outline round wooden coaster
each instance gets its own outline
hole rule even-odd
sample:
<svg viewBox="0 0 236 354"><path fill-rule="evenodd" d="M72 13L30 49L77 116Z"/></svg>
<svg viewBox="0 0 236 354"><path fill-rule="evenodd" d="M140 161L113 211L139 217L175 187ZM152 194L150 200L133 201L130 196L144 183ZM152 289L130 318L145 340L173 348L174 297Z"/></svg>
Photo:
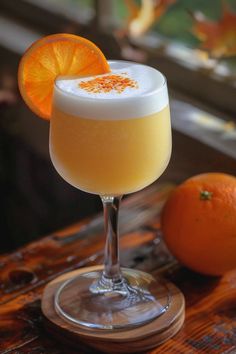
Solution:
<svg viewBox="0 0 236 354"><path fill-rule="evenodd" d="M169 339L177 333L184 323L185 309L185 304L184 297L180 290L171 283L167 281L165 284L169 289L171 297L170 305L167 311L157 318L145 325L126 330L96 330L83 327L64 320L56 313L54 306L54 295L62 283L70 278L85 272L92 271L101 270L103 266L93 266L95 267L84 268L67 273L55 279L46 286L43 294L42 303L42 311L46 319L46 328L60 340L71 344L76 347L82 342L104 352L114 353L118 353L143 351L154 347Z"/></svg>

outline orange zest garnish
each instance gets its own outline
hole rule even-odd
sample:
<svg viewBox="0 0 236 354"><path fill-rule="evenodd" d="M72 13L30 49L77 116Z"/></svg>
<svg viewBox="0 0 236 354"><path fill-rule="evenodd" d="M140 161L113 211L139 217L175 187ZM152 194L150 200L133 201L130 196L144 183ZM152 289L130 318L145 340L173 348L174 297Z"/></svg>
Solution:
<svg viewBox="0 0 236 354"><path fill-rule="evenodd" d="M111 75L107 75L102 77L98 77L91 80L85 81L81 81L79 84L80 87L88 92L95 93L108 93L112 91L113 90L117 92L117 93L121 93L127 88L138 88L138 85L136 81L127 77L115 74Z"/></svg>
<svg viewBox="0 0 236 354"><path fill-rule="evenodd" d="M87 39L71 34L54 34L40 39L31 45L31 47L26 51L21 60L18 71L18 83L21 95L26 103L32 111L42 118L46 119L50 119L52 106L52 101L54 82L58 75L79 76L89 76L108 73L110 69L105 57L99 48Z"/></svg>

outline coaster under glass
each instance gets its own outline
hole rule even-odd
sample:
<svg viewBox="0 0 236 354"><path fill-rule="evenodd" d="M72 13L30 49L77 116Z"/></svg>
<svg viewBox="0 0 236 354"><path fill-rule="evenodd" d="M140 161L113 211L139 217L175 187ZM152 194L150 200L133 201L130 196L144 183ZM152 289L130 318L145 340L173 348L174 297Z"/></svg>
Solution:
<svg viewBox="0 0 236 354"><path fill-rule="evenodd" d="M115 281L105 277L104 270L93 271L83 273L78 276L68 280L61 285L55 296L55 308L58 314L65 319L76 324L91 328L112 330L113 329L122 329L142 325L153 320L167 311L170 304L171 298L168 289L161 281L157 281L153 276L144 272L137 270L122 268L122 277Z"/></svg>

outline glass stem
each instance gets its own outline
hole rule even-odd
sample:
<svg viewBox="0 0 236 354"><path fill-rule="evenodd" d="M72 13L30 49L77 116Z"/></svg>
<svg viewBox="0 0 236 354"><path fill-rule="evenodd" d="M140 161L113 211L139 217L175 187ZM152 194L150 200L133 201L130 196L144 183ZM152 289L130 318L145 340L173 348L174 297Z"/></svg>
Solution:
<svg viewBox="0 0 236 354"><path fill-rule="evenodd" d="M104 220L106 239L105 251L104 260L104 268L103 275L107 280L112 279L112 281L118 282L121 281L122 276L121 275L119 259L119 240L118 223L118 219L119 207L122 196L115 197L105 196L101 196L102 201L104 210Z"/></svg>
<svg viewBox="0 0 236 354"><path fill-rule="evenodd" d="M119 207L122 196L115 197L111 196L101 196L103 204L104 212L104 222L105 226L106 240L104 260L104 269L99 280L94 282L90 287L90 291L95 294L112 294L117 293L121 295L126 295L130 292L128 283L127 282L122 275L120 268L119 257L119 246L118 223L118 217Z"/></svg>

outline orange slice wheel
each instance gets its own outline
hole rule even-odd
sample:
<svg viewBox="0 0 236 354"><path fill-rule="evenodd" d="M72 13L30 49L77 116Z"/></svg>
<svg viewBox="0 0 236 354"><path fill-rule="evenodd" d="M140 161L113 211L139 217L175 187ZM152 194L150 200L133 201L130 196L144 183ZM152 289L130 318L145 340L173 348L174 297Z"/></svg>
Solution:
<svg viewBox="0 0 236 354"><path fill-rule="evenodd" d="M23 56L20 62L18 72L18 82L21 95L26 103L32 111L42 118L46 119L50 119L52 106L52 99L54 83L57 76L64 75L88 76L106 73L110 71L109 66L102 52L95 44L84 38L71 34L55 34L43 38L33 43Z"/></svg>

